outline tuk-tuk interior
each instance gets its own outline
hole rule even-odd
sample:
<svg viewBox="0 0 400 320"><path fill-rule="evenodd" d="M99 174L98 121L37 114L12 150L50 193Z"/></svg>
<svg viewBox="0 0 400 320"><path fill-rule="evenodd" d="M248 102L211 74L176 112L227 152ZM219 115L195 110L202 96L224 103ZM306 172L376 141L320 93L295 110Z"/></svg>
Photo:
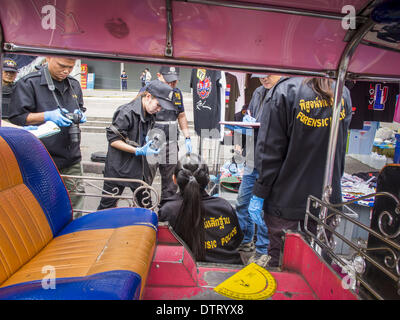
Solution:
<svg viewBox="0 0 400 320"><path fill-rule="evenodd" d="M133 63L144 63L251 73L272 73L297 76L336 78L335 97L325 173L322 200L309 196L305 220L315 219L320 227L317 235L292 231L286 232L280 268L268 269L277 282L277 289L271 299L287 300L340 299L398 299L400 290L399 237L400 192L397 165L390 165L382 169L376 192L368 197L376 197L370 225L364 225L339 208L363 199L359 198L335 206L329 202L342 92L346 80L400 83L400 71L399 4L395 1L360 0L344 1L327 1L264 0L260 1L157 0L137 1L121 0L115 3L104 0L78 2L66 0L51 4L32 1L0 0L1 42L2 57L8 53L43 56L49 55ZM131 208L133 214L139 212L140 219L111 226L104 224L104 228L124 228L139 230L136 237L126 239L149 243L140 257L128 257L135 261L135 276L129 280L135 289L125 295L83 295L82 299L130 298L156 300L187 299L225 299L212 289L244 267L240 265L225 265L196 262L189 249L168 225L155 222L154 212L147 214L140 208ZM6 299L33 299L72 298L64 295L43 295L35 291L40 285L39 277L29 278L31 269L24 270L28 261L40 260L37 255L46 245L42 244L35 254L29 253L23 262L6 268L0 283L0 297ZM17 173L0 186L0 193L5 194L10 187L24 185L39 192L35 185L38 181L26 182L24 174L25 156L14 149L17 139L29 140L24 132L19 139L16 129L0 128L1 139L2 175L10 170L21 171L21 179ZM335 230L341 219L369 232L367 246L356 244ZM84 218L85 223L63 221L62 226L51 227L54 235L71 236L83 230L95 232L97 221ZM331 232L351 249L351 256L343 257L334 252L334 244L327 240L326 232ZM20 296L12 290L24 283L23 278L11 278L22 269L31 288ZM15 207L3 207L1 223L15 219ZM94 271L83 278L94 284L88 291L106 290L92 279L97 275ZM55 203L68 201L60 185L59 177L54 177L56 186L62 195ZM69 273L65 273L66 291L75 295L78 289L68 282ZM101 270L102 275L115 271L112 257L107 268ZM116 244L114 262L124 253ZM310 207L321 209L319 217L312 216ZM327 220L333 217L338 221L336 226L328 225ZM66 216L71 209L61 203ZM111 282L105 286L118 286L121 282ZM18 160L10 167L9 160L14 157ZM34 210L45 211L46 205L37 200L43 208ZM80 278L77 272L70 277ZM155 190L143 183L147 189ZM98 258L104 254L101 249ZM17 255L20 247L16 246Z"/></svg>

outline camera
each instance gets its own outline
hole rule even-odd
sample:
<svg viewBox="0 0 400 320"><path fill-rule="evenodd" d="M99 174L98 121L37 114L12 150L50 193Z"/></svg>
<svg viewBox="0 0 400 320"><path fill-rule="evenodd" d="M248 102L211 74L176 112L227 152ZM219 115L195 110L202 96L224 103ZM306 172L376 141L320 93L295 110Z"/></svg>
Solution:
<svg viewBox="0 0 400 320"><path fill-rule="evenodd" d="M78 143L80 142L81 134L81 130L79 126L79 124L83 116L82 113L74 113L68 112L70 113L65 113L63 112L66 118L70 119L72 122L68 130L71 140L72 143Z"/></svg>

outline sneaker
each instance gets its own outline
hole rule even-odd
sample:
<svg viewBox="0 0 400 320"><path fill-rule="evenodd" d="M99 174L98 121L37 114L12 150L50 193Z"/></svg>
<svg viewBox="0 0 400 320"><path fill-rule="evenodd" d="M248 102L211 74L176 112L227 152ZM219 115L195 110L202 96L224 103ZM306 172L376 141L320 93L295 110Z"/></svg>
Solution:
<svg viewBox="0 0 400 320"><path fill-rule="evenodd" d="M271 256L263 254L261 254L257 252L255 252L255 254L250 257L247 263L247 265L251 263L255 263L260 266L264 268L267 266L271 258Z"/></svg>
<svg viewBox="0 0 400 320"><path fill-rule="evenodd" d="M249 252L251 252L255 250L255 245L253 241L246 243L241 243L239 247L238 246L238 251Z"/></svg>

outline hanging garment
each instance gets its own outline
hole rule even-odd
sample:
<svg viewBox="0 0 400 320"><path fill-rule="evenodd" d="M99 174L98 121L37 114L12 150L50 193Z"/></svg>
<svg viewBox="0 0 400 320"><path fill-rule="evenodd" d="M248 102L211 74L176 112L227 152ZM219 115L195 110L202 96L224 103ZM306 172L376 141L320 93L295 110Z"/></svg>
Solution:
<svg viewBox="0 0 400 320"><path fill-rule="evenodd" d="M399 84L395 83L385 83L371 82L357 81L350 90L353 109L353 114L352 121L350 125L350 129L362 129L362 121L369 121L393 122L396 102L396 97L399 93Z"/></svg>
<svg viewBox="0 0 400 320"><path fill-rule="evenodd" d="M252 77L252 74L247 74L246 76L245 95L245 103L247 106L250 102L252 98L253 92L261 85L260 78L256 77Z"/></svg>
<svg viewBox="0 0 400 320"><path fill-rule="evenodd" d="M236 76L235 76L230 73L225 73L226 79L226 85L225 98L226 96L225 105L225 121L234 121L235 113L235 105L237 100L240 95L238 82Z"/></svg>
<svg viewBox="0 0 400 320"><path fill-rule="evenodd" d="M221 105L221 98L220 87L221 71L201 69L192 69L190 86L193 90L193 105L194 127L196 133L201 136L201 130L206 129L210 130L215 129L219 130L219 126Z"/></svg>
<svg viewBox="0 0 400 320"><path fill-rule="evenodd" d="M220 121L224 121L225 119L225 108L227 89L226 74L223 70L221 73L221 77L218 81L219 86L220 102L220 113L219 117ZM224 125L221 124L219 127L220 134L219 139L222 142L224 139ZM213 135L213 138L219 138L217 137Z"/></svg>
<svg viewBox="0 0 400 320"><path fill-rule="evenodd" d="M239 93L239 95L236 101L235 106L235 113L241 112L242 109L245 104L245 91L246 77L246 73L236 72L229 72L236 77L238 85Z"/></svg>
<svg viewBox="0 0 400 320"><path fill-rule="evenodd" d="M400 123L400 95L397 95L396 100L397 100L396 105L395 112L394 116L393 121Z"/></svg>

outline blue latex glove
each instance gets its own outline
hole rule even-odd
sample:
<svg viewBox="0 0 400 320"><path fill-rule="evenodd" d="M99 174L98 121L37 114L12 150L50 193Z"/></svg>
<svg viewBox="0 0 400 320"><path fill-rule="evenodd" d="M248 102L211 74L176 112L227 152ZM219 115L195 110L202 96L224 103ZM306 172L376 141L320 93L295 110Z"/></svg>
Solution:
<svg viewBox="0 0 400 320"><path fill-rule="evenodd" d="M57 126L62 127L66 127L71 125L72 123L72 121L64 116L58 108L51 111L48 111L44 112L44 120L46 121L50 121L54 122ZM64 109L62 110L67 113L68 113L68 111Z"/></svg>
<svg viewBox="0 0 400 320"><path fill-rule="evenodd" d="M216 184L218 183L218 177L214 175L209 175L210 179L210 181Z"/></svg>
<svg viewBox="0 0 400 320"><path fill-rule="evenodd" d="M243 117L243 122L255 123L256 121L256 119L247 114Z"/></svg>
<svg viewBox="0 0 400 320"><path fill-rule="evenodd" d="M146 156L154 154L159 154L160 150L158 149L154 149L150 148L150 147L153 142L153 140L149 140L143 147L136 148L136 153L134 153L138 156L142 155Z"/></svg>
<svg viewBox="0 0 400 320"><path fill-rule="evenodd" d="M38 128L37 126L33 125L29 125L27 126L23 126L22 129L30 131L33 130L37 130Z"/></svg>
<svg viewBox="0 0 400 320"><path fill-rule="evenodd" d="M82 116L81 121L80 119L80 123L84 123L88 120L87 119L84 113L81 113L83 112L79 109L75 109L74 112L76 114L81 114Z"/></svg>
<svg viewBox="0 0 400 320"><path fill-rule="evenodd" d="M253 221L255 224L260 225L264 224L263 213L262 208L263 210L263 207L264 199L258 197L254 195L253 195L250 201L249 205L248 210L250 217Z"/></svg>
<svg viewBox="0 0 400 320"><path fill-rule="evenodd" d="M192 147L191 140L190 138L186 138L185 141L185 145L187 152L188 153L192 153Z"/></svg>

